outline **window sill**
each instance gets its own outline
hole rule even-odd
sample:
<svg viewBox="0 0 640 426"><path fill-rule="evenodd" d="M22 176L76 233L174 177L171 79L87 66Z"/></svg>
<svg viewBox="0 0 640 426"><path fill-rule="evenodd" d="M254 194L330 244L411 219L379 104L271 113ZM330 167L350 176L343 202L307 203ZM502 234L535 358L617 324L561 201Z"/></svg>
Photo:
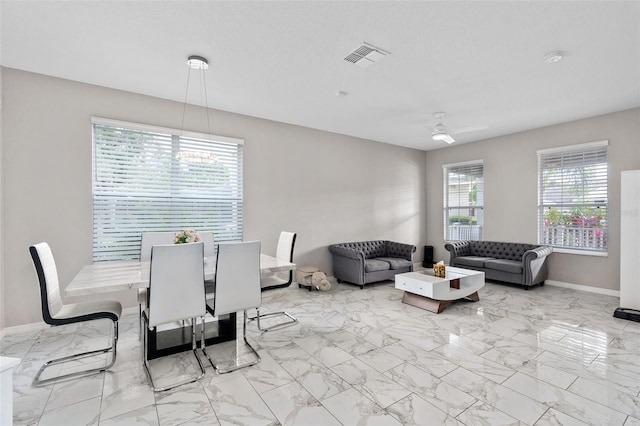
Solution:
<svg viewBox="0 0 640 426"><path fill-rule="evenodd" d="M589 256L600 257L608 257L608 252L600 252L580 250L569 249L563 248L559 248L553 247L553 251L554 253L558 253Z"/></svg>

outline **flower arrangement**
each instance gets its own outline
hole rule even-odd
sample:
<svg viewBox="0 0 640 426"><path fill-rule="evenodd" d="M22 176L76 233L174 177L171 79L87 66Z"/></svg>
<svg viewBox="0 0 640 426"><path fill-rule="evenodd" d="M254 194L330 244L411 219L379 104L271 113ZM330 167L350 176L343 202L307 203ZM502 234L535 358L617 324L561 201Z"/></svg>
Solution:
<svg viewBox="0 0 640 426"><path fill-rule="evenodd" d="M201 241L200 235L196 231L187 229L176 233L174 237L174 244L181 244L199 242Z"/></svg>

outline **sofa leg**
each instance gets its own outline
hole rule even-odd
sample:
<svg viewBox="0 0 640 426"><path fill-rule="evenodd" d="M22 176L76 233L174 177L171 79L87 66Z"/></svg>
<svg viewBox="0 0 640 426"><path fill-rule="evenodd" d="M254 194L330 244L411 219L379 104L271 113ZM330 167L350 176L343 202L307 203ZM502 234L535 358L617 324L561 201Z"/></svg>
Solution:
<svg viewBox="0 0 640 426"><path fill-rule="evenodd" d="M525 291L528 291L530 286L525 285L524 288Z"/></svg>
<svg viewBox="0 0 640 426"><path fill-rule="evenodd" d="M343 281L344 280L338 279L337 278L337 283L342 283Z"/></svg>
<svg viewBox="0 0 640 426"><path fill-rule="evenodd" d="M361 284L360 287L361 290L364 289L364 284Z"/></svg>
<svg viewBox="0 0 640 426"><path fill-rule="evenodd" d="M540 284L541 287L545 285L545 281L542 281Z"/></svg>

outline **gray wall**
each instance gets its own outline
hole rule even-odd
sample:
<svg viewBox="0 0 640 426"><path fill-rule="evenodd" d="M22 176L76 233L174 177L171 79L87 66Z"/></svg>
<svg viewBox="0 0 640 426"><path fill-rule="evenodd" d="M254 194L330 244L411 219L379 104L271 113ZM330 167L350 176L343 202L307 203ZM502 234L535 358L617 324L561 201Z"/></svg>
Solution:
<svg viewBox="0 0 640 426"><path fill-rule="evenodd" d="M331 274L331 261L325 246L333 242L379 238L434 245L437 259L449 260L443 247L442 164L478 159L485 160L485 239L536 242L537 149L608 139L610 168L610 246L608 259L555 253L550 261L550 279L617 291L619 278L619 171L640 168L640 108L469 144L456 145L428 153L320 131L220 111L212 110L212 133L245 139L245 239L261 239L265 252L274 253L279 230L293 230L299 234L294 261L300 265L315 265ZM0 127L0 328L40 321L39 293L27 246L40 241L49 241L56 255L61 283L65 286L83 265L91 262L91 115L168 127L180 128L183 104L0 67L2 104ZM206 132L206 124L196 112L188 110L185 129ZM128 306L136 305L133 292L115 295ZM413 261L422 260L420 249Z"/></svg>
<svg viewBox="0 0 640 426"><path fill-rule="evenodd" d="M468 144L456 145L427 153L427 232L429 243L435 246L435 258L448 262L450 254L444 249L443 212L443 164L480 159L484 160L485 215L484 238L490 240L537 243L537 150L547 148L604 140L609 140L608 154L609 160L609 249L607 258L589 256L554 253L549 260L549 279L563 282L619 291L620 227L620 171L640 168L640 109L634 109L552 126Z"/></svg>
<svg viewBox="0 0 640 426"><path fill-rule="evenodd" d="M91 203L91 159L92 151L90 117L95 116L176 128L181 128L182 104L174 102L5 68L3 73L2 184L5 226L2 241L7 249L2 258L6 267L1 310L6 313L4 327L41 321L37 283L27 246L42 241L48 241L55 255L61 283L64 287L85 264L91 263L92 234ZM264 252L273 254L280 230L296 231L298 235L294 260L298 265L314 265L331 274L331 260L326 247L333 242L385 238L421 245L426 241L425 189L426 157L425 152L219 111L211 110L211 133L245 139L245 221L244 238L261 240ZM184 129L207 132L206 121L194 111L188 111ZM135 306L134 292L117 295L128 306Z"/></svg>

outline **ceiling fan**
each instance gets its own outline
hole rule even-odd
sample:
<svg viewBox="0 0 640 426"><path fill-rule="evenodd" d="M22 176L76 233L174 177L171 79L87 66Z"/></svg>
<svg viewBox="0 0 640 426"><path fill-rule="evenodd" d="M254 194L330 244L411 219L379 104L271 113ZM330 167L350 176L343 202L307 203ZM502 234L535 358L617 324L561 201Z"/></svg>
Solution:
<svg viewBox="0 0 640 426"><path fill-rule="evenodd" d="M486 129L489 126L479 126L471 128L461 129L454 132L449 131L447 127L443 124L442 120L446 114L445 112L436 112L433 114L436 119L436 123L432 128L432 136L433 140L438 141L443 141L447 143L447 144L451 144L455 142L455 139L451 136L452 132L454 134Z"/></svg>

